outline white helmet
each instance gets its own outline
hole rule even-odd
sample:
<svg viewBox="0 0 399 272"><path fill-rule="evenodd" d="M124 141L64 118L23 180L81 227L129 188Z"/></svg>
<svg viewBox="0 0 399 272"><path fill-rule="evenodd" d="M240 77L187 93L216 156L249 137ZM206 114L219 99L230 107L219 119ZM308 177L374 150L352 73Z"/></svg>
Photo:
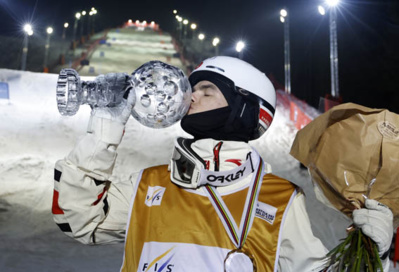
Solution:
<svg viewBox="0 0 399 272"><path fill-rule="evenodd" d="M236 58L224 56L218 56L205 60L193 70L189 78L191 83L194 85L198 82L199 75L210 72L218 74L230 80L234 85L232 89L239 93L246 100L253 100L259 107L259 114L256 129L250 137L251 141L258 138L268 129L273 119L276 105L276 93L272 84L266 75L250 64L246 62ZM245 109L239 109L243 111Z"/></svg>

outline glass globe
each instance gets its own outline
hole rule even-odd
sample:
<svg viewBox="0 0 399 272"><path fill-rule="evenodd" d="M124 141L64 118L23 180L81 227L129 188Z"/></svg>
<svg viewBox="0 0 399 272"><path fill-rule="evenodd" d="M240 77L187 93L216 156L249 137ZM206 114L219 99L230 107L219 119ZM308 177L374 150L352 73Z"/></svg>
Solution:
<svg viewBox="0 0 399 272"><path fill-rule="evenodd" d="M136 97L136 102L131 113L133 117L143 125L154 128L162 128L170 126L179 121L187 112L190 106L192 91L188 79L180 69L160 61L151 61L146 63L133 72L131 79L131 85Z"/></svg>

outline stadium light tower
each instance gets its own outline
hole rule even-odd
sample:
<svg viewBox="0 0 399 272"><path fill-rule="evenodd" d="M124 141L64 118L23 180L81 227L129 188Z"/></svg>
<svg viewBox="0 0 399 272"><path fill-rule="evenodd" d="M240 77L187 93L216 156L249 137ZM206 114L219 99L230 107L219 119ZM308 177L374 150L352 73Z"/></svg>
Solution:
<svg viewBox="0 0 399 272"><path fill-rule="evenodd" d="M74 28L73 31L73 43L75 43L76 38L76 34L78 26L78 20L80 19L81 15L79 12L75 14ZM75 48L75 46L72 47Z"/></svg>
<svg viewBox="0 0 399 272"><path fill-rule="evenodd" d="M70 23L66 22L65 21L62 35L62 40L65 40L66 36L66 30L69 26L69 24Z"/></svg>
<svg viewBox="0 0 399 272"><path fill-rule="evenodd" d="M47 37L45 46L45 50L43 66L43 71L46 73L48 73L48 69L47 65L48 61L48 54L50 46L50 37L53 32L53 28L52 27L48 27L46 30L47 34Z"/></svg>
<svg viewBox="0 0 399 272"><path fill-rule="evenodd" d="M245 48L245 44L244 42L240 40L240 41L237 42L236 46L236 50L238 53L239 59L242 59L243 57L243 49Z"/></svg>
<svg viewBox="0 0 399 272"><path fill-rule="evenodd" d="M91 30L90 32L92 21L92 20L94 13L92 9L89 13L87 28L87 35L90 36L91 34Z"/></svg>
<svg viewBox="0 0 399 272"><path fill-rule="evenodd" d="M98 12L96 8L92 7L91 11L92 15L91 31L92 36L95 32L95 18Z"/></svg>
<svg viewBox="0 0 399 272"><path fill-rule="evenodd" d="M181 41L182 37L182 33L183 29L182 24L183 18L181 16L177 15L174 17L177 19L178 23L178 29L179 41Z"/></svg>
<svg viewBox="0 0 399 272"><path fill-rule="evenodd" d="M289 15L287 9L282 9L280 12L280 20L284 25L284 58L285 64L284 62L285 78L285 90L289 95L291 92L291 83L290 62L290 45L289 24Z"/></svg>
<svg viewBox="0 0 399 272"><path fill-rule="evenodd" d="M81 21L80 36L82 44L84 41L84 37L83 39L84 33L84 16L86 15L86 11L83 10L81 13Z"/></svg>
<svg viewBox="0 0 399 272"><path fill-rule="evenodd" d="M212 44L215 48L215 56L218 56L219 54L218 46L220 42L220 39L217 37L215 37L212 42Z"/></svg>
<svg viewBox="0 0 399 272"><path fill-rule="evenodd" d="M28 38L33 35L33 29L31 25L29 24L25 24L23 29L24 31L24 36L23 49L21 61L21 70L24 71L26 70L26 65L28 49Z"/></svg>
<svg viewBox="0 0 399 272"><path fill-rule="evenodd" d="M200 40L199 45L200 51L199 49L198 56L198 57L202 58L204 50L203 51L204 47L204 41L205 37L206 37L204 33L199 33L198 38Z"/></svg>
<svg viewBox="0 0 399 272"><path fill-rule="evenodd" d="M197 24L193 23L190 25L190 27L192 31L191 39L194 39L197 27L198 27Z"/></svg>
<svg viewBox="0 0 399 272"><path fill-rule="evenodd" d="M330 42L330 59L331 81L331 93L332 97L337 98L339 97L339 88L338 65L338 52L337 29L337 7L340 1L338 0L326 0L325 2L329 8L329 20ZM320 6L319 5L318 10L321 15L325 15L324 7Z"/></svg>
<svg viewBox="0 0 399 272"><path fill-rule="evenodd" d="M183 39L184 43L186 41L187 33L187 26L189 22L187 19L183 19L183 26L184 32L183 36L184 35Z"/></svg>

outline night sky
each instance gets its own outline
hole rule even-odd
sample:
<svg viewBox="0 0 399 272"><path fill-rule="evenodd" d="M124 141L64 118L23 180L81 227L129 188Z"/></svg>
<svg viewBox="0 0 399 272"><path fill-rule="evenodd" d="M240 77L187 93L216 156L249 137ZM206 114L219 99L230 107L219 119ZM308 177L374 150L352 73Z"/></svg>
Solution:
<svg viewBox="0 0 399 272"><path fill-rule="evenodd" d="M328 16L321 16L317 11L317 6L325 1L319 0L233 0L179 1L175 0L131 1L102 1L73 0L65 1L43 0L0 0L0 34L8 36L22 36L20 28L28 20L34 24L35 31L44 33L47 26L51 24L60 35L63 23L67 21L72 25L75 12L83 10L90 10L92 6L98 10L97 21L99 28L115 27L130 19L156 21L165 32L173 32L176 28L176 20L172 12L175 8L179 15L197 24L200 31L204 32L209 38L217 36L221 39L220 54L235 56L234 46L238 39L246 41L247 46L244 52L244 59L284 85L284 77L283 24L279 21L279 10L284 7L288 8L290 19L292 91L294 95L317 107L320 98L330 93L329 37ZM341 0L338 12L338 40L340 93L344 102L353 102L370 107L387 108L399 114L399 0L362 1L358 0Z"/></svg>

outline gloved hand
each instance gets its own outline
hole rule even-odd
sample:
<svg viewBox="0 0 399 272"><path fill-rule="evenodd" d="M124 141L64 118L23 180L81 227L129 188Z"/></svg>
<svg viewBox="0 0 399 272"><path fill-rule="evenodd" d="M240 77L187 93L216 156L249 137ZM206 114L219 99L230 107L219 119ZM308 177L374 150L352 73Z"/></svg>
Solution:
<svg viewBox="0 0 399 272"><path fill-rule="evenodd" d="M370 199L366 199L365 204L366 208L358 209L353 211L353 222L357 227L361 228L362 232L373 240L377 244L379 252L381 258L389 249L392 241L393 233L393 215L391 211L388 207L381 203L375 200Z"/></svg>
<svg viewBox="0 0 399 272"><path fill-rule="evenodd" d="M131 111L135 103L135 97L134 90L130 89L127 99L123 98L122 102L113 107L95 107L92 109L91 116L88 128L88 132L96 135L102 141L112 144L119 144L123 135L125 125L130 117ZM96 78L101 82L105 80L108 84L110 90L122 93L129 85L129 76L124 73L109 73L111 74L101 75Z"/></svg>

